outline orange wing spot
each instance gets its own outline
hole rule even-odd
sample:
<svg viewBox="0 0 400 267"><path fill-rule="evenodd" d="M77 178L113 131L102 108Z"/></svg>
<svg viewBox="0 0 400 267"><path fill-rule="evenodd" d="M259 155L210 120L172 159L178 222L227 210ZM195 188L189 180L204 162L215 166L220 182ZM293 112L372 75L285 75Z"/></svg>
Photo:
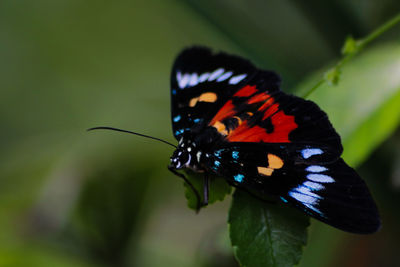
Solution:
<svg viewBox="0 0 400 267"><path fill-rule="evenodd" d="M257 86L250 86L248 85L244 87L235 93L234 96L241 97L247 97L252 95L257 92L256 87Z"/></svg>
<svg viewBox="0 0 400 267"><path fill-rule="evenodd" d="M207 92L202 94L198 97L192 98L189 103L190 108L191 107L193 107L199 102L215 102L217 99L217 95L215 93L211 92Z"/></svg>
<svg viewBox="0 0 400 267"><path fill-rule="evenodd" d="M217 129L217 131L224 135L228 135L228 132L225 125L219 121L218 121L212 125L213 127Z"/></svg>
<svg viewBox="0 0 400 267"><path fill-rule="evenodd" d="M252 112L248 112L246 113L250 116L253 116L253 113Z"/></svg>
<svg viewBox="0 0 400 267"><path fill-rule="evenodd" d="M236 116L232 117L234 118L238 121L238 125L241 125L242 123L242 119L240 117Z"/></svg>
<svg viewBox="0 0 400 267"><path fill-rule="evenodd" d="M271 176L274 170L272 168L262 167L257 167L257 170L259 174L266 176Z"/></svg>
<svg viewBox="0 0 400 267"><path fill-rule="evenodd" d="M201 94L198 101L201 102L215 102L217 99L217 95L215 93L211 92L209 92Z"/></svg>
<svg viewBox="0 0 400 267"><path fill-rule="evenodd" d="M279 157L273 154L268 154L268 167L274 169L281 169L284 164L283 160Z"/></svg>
<svg viewBox="0 0 400 267"><path fill-rule="evenodd" d="M190 108L191 107L194 107L197 103L199 101L199 97L195 97L197 98L192 98L189 103Z"/></svg>
<svg viewBox="0 0 400 267"><path fill-rule="evenodd" d="M233 106L232 100L229 100L217 113L211 121L209 125L213 126L216 122L224 120L225 118L232 117L236 113L234 109L234 104Z"/></svg>

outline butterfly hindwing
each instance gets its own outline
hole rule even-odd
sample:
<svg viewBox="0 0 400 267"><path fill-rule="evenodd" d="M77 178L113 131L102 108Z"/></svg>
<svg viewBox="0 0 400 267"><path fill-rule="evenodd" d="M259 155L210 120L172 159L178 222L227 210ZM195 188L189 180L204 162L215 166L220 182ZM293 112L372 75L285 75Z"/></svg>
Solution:
<svg viewBox="0 0 400 267"><path fill-rule="evenodd" d="M354 233L371 233L377 231L381 225L377 208L365 183L354 170L346 164L340 157L337 161L327 164L303 164L295 167L295 175L299 178L299 183L295 186L288 190L286 195L281 196L283 201L287 201L314 217L337 228Z"/></svg>
<svg viewBox="0 0 400 267"><path fill-rule="evenodd" d="M329 149L324 149L313 146L295 147L291 144L280 144L279 146L263 145L251 143L233 143L232 145L216 150L209 162L213 172L226 178L230 184L248 191L261 198L267 198L267 196L273 196L302 210L311 216L317 219L343 230L356 233L369 233L377 231L380 225L378 212L375 204L365 183L352 168L347 165L341 158L333 159ZM299 158L303 158L300 164Z"/></svg>

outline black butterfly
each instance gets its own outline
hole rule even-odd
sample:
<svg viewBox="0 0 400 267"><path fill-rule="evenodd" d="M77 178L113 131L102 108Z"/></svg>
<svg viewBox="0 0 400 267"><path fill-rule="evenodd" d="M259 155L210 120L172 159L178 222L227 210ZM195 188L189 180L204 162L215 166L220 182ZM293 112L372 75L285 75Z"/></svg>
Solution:
<svg viewBox="0 0 400 267"><path fill-rule="evenodd" d="M186 180L194 188L186 178L178 170L187 169L204 174L204 196L201 204L199 193L195 191L200 205L207 205L208 199L209 175L220 176L236 187L252 192L258 196L273 196L304 211L312 217L343 230L355 233L373 233L380 228L380 220L377 208L365 183L352 168L347 165L340 157L343 150L340 138L329 121L326 114L314 103L280 91L280 79L274 72L257 69L249 61L223 53L214 54L207 48L194 47L183 51L176 60L171 75L171 102L173 135L180 142L171 159L170 170Z"/></svg>

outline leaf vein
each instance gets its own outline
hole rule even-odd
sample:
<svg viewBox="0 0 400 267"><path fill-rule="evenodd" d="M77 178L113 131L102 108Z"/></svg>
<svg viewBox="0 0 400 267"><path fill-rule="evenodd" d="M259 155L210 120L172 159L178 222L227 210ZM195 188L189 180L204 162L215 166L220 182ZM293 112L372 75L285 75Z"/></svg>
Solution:
<svg viewBox="0 0 400 267"><path fill-rule="evenodd" d="M275 253L272 240L271 227L271 223L269 222L270 218L269 219L268 213L266 209L262 209L262 213L261 211L263 222L264 220L264 226L265 224L267 228L266 230L268 236L268 240L271 250L270 248L271 254L270 252L273 265L274 266L276 266Z"/></svg>

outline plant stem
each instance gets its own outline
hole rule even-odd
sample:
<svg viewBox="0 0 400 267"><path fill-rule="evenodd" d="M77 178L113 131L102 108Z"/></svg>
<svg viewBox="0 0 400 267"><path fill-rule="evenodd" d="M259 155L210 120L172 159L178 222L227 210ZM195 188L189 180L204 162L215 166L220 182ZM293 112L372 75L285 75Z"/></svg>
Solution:
<svg viewBox="0 0 400 267"><path fill-rule="evenodd" d="M372 41L377 38L385 32L393 27L398 23L400 22L400 13L388 21L380 27L363 39L359 41L359 47L361 48L363 47Z"/></svg>
<svg viewBox="0 0 400 267"><path fill-rule="evenodd" d="M323 78L317 82L312 88L305 92L307 93L303 94L302 98L306 98L312 93L319 87L327 81L325 80L327 79Z"/></svg>
<svg viewBox="0 0 400 267"><path fill-rule="evenodd" d="M339 61L335 66L330 69L330 71L336 71L337 75L339 75L340 69L365 47L368 44L372 41L376 39L384 33L393 27L400 22L400 13L394 17L375 30L364 38L356 41L354 45L354 49L350 52L344 54L343 58L339 60ZM320 80L310 89L303 94L302 98L307 98L311 94L318 88L329 80L325 77Z"/></svg>

